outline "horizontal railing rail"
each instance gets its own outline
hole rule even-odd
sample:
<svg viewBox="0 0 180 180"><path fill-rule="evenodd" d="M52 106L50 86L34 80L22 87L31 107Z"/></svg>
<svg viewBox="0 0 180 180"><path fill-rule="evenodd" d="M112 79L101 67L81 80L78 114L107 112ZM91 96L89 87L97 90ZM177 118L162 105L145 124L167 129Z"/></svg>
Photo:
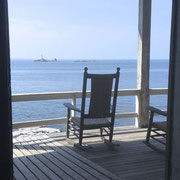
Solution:
<svg viewBox="0 0 180 180"><path fill-rule="evenodd" d="M81 98L82 94L82 92L81 91L77 91L75 92L59 92L41 93L21 94L13 94L12 97L12 102L17 102L36 101L49 100L68 99L72 99L72 102L75 106L76 104L76 100L77 98ZM56 124L62 124L66 123L66 118L64 117L61 118L49 119L42 120L38 120L21 122L17 122L13 123L13 127L14 129L19 128L31 127L38 126L42 126ZM135 89L124 89L122 90L118 90L118 96L138 96L140 91L141 90ZM139 115L135 112L128 112L126 113L117 113L116 116L117 119L124 118L137 118L138 116ZM163 89L165 88L161 89L150 89L149 91L150 95L161 95L166 94L168 93L168 89ZM90 97L90 93L88 90L87 95L87 97Z"/></svg>
<svg viewBox="0 0 180 180"><path fill-rule="evenodd" d="M40 93L22 94L16 94L12 95L12 102L16 102L33 101L49 100L66 99L73 99L74 97L79 98L83 97L82 96L82 92L80 91L73 92L73 91L71 92L58 92L44 93ZM134 96L138 95L139 90L137 89L125 89L123 90L118 90L118 96ZM87 91L87 97L90 97L90 91Z"/></svg>
<svg viewBox="0 0 180 180"><path fill-rule="evenodd" d="M150 96L151 95L164 95L168 94L168 89L166 88L152 88L154 89L149 89Z"/></svg>

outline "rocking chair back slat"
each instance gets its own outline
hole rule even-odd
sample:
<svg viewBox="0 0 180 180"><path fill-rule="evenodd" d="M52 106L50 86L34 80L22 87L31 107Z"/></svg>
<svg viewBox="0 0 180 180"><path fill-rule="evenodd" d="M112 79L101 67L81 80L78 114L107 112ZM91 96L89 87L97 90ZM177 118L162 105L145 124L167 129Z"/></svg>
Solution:
<svg viewBox="0 0 180 180"><path fill-rule="evenodd" d="M101 75L97 75L92 78L91 79L91 93L89 111L89 117L92 118L104 118L112 116L110 114L111 94L112 90L113 78L110 76Z"/></svg>

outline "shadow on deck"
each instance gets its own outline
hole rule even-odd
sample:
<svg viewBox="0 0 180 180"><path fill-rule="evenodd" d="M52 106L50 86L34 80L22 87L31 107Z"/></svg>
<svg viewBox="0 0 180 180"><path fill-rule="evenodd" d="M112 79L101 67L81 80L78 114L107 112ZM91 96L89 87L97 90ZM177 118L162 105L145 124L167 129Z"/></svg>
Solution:
<svg viewBox="0 0 180 180"><path fill-rule="evenodd" d="M138 179L138 180L151 179L156 180L163 179L164 175L165 154L154 151L143 143L146 133L146 129L138 129L134 127L117 127L114 132L114 140L121 146L109 147L105 144L101 142L100 138L88 138L83 141L93 148L82 150L78 149L68 144L65 140L65 133L46 134L33 136L20 136L14 139L14 177L17 179L86 179L125 179L129 180ZM164 147L157 144L158 148L163 149Z"/></svg>

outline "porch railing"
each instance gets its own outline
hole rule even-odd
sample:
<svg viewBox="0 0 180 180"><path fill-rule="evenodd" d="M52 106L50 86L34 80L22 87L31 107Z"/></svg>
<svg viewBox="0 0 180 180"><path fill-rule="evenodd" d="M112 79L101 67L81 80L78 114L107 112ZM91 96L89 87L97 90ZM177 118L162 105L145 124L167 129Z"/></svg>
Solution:
<svg viewBox="0 0 180 180"><path fill-rule="evenodd" d="M72 99L72 104L76 105L76 100L77 98L81 98L82 94L83 93L79 91L77 92L60 92L42 93L22 94L16 94L12 95L12 102L18 102L35 101L48 100L67 99ZM22 122L17 122L13 123L13 127L14 129L19 128L31 127L35 126L39 126L57 124L62 124L66 123L66 118L64 117L60 117L62 118L48 119L42 120L38 120ZM118 90L118 96L134 96L138 98L140 90L136 89L124 89L122 90ZM136 112L127 112L123 113L117 113L116 116L117 119L122 118L138 118L138 113ZM169 89L150 89L149 91L150 95L160 95L167 94L168 90ZM87 92L87 97L91 96L90 95L90 92ZM75 111L74 114L75 116Z"/></svg>

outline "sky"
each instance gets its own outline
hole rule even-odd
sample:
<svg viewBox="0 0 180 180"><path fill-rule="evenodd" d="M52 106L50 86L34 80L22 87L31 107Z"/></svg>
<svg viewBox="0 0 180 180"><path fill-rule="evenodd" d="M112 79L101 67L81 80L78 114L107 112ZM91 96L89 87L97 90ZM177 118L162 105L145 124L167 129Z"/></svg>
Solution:
<svg viewBox="0 0 180 180"><path fill-rule="evenodd" d="M32 0L28 1L22 0L8 0L9 10L10 47L11 59L39 59L42 54L44 58L51 59L55 58L60 59L137 59L138 41L138 0ZM171 18L171 10L172 4L171 0L152 0L151 39L151 59L169 59L170 30Z"/></svg>

